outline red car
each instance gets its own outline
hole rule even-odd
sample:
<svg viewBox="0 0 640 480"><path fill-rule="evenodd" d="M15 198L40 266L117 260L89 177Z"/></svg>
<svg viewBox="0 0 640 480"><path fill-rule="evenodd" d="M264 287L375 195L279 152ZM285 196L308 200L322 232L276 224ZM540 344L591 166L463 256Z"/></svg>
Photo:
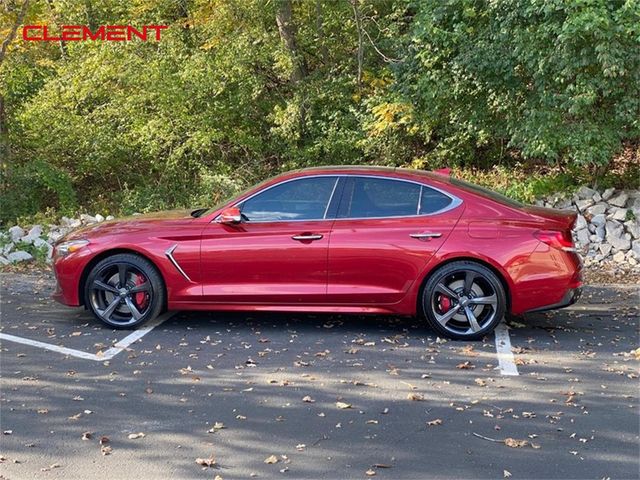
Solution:
<svg viewBox="0 0 640 480"><path fill-rule="evenodd" d="M578 300L581 289L581 262L573 245L571 232L576 213L522 205L501 195L441 174L393 168L353 167L327 167L288 172L255 187L231 201L216 208L142 215L93 225L74 231L54 247L54 267L58 284L54 298L69 306L85 305L100 320L114 328L134 328L165 310L217 310L373 313L424 317L437 333L454 339L477 339L492 331L504 315L564 307Z"/></svg>

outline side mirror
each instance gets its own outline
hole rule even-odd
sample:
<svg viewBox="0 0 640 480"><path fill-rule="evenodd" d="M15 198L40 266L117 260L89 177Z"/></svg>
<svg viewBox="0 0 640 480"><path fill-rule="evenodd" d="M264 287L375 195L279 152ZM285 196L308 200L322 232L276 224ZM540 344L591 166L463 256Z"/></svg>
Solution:
<svg viewBox="0 0 640 480"><path fill-rule="evenodd" d="M242 218L240 209L237 207L231 207L222 211L218 218L218 222L224 224L236 224L241 222Z"/></svg>

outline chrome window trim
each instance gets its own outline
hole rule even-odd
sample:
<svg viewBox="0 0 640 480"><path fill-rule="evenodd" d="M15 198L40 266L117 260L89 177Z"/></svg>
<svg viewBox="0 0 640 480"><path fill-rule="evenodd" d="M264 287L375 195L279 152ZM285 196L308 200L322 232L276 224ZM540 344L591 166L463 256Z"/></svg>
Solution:
<svg viewBox="0 0 640 480"><path fill-rule="evenodd" d="M450 204L443 208L433 212L421 214L393 216L371 217L356 217L332 218L289 220L255 221L246 222L251 224L266 223L313 222L329 221L362 220L399 219L403 218L426 217L441 214L454 209L461 205L463 201L454 195L437 187L417 181L408 179L379 175L354 174L342 173L340 174L326 174L302 176L289 179L276 183L253 194L237 202L233 203L230 207L235 207L268 190L277 186L294 181L303 179L329 177L336 177L336 182L325 211L325 217L332 200L338 183L341 178L374 178L418 184L421 188L418 208L421 206L422 188L425 187L432 189L448 197L452 200ZM218 215L212 222L216 221L220 215Z"/></svg>

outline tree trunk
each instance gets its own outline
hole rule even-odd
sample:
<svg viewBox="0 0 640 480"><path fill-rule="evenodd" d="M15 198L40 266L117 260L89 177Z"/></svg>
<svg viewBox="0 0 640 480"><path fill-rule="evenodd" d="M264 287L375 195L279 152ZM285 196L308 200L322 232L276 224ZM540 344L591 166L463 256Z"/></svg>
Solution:
<svg viewBox="0 0 640 480"><path fill-rule="evenodd" d="M296 30L292 20L292 5L291 0L280 0L278 9L276 13L276 21L279 31L280 36L292 60L293 66L292 74L290 79L293 84L297 83L307 76L307 68L305 60L298 50L297 44L295 36Z"/></svg>
<svg viewBox="0 0 640 480"><path fill-rule="evenodd" d="M55 8L53 0L47 0L47 1L53 21L59 28L60 24L58 20L58 15ZM59 42L62 58L66 58L68 55L66 43L62 38Z"/></svg>
<svg viewBox="0 0 640 480"><path fill-rule="evenodd" d="M354 14L358 37L357 60L357 84L359 88L361 86L363 69L363 34L362 27L361 16L358 4L358 0L351 0L351 3Z"/></svg>
<svg viewBox="0 0 640 480"><path fill-rule="evenodd" d="M328 60L328 51L327 47L324 42L324 35L323 22L322 7L321 0L316 0L316 35L317 41L319 45L319 52L321 60L325 65Z"/></svg>
<svg viewBox="0 0 640 480"><path fill-rule="evenodd" d="M16 19L9 32L9 33L3 42L0 48L0 65L1 65L5 57L8 48L10 44L14 39L16 35L18 27L22 24L23 20L28 8L30 0L25 0L20 10Z"/></svg>

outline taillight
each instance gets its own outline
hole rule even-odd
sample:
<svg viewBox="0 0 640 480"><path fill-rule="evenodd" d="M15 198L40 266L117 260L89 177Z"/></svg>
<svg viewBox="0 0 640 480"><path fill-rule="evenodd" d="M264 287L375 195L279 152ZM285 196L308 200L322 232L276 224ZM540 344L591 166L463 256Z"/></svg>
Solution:
<svg viewBox="0 0 640 480"><path fill-rule="evenodd" d="M570 231L563 231L541 230L534 234L535 237L542 242L554 248L566 251L574 252L576 251Z"/></svg>

